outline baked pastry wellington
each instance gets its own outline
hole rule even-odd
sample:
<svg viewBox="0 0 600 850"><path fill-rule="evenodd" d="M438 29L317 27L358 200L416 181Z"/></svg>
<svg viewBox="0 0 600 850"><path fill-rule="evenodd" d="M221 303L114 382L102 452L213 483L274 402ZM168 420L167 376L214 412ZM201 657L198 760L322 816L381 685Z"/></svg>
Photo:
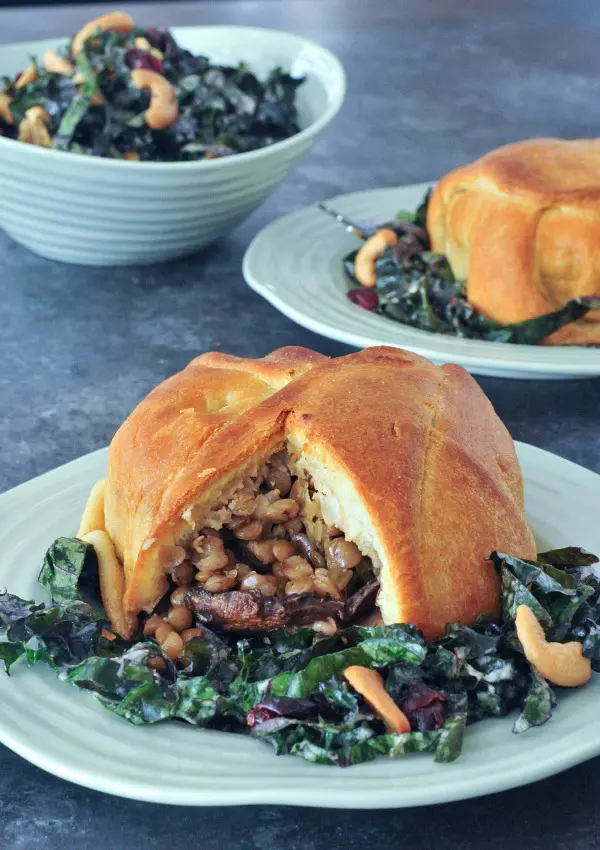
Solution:
<svg viewBox="0 0 600 850"><path fill-rule="evenodd" d="M536 556L534 542L524 516L521 473L511 438L478 385L460 366L437 367L423 358L395 348L378 347L332 360L303 348L286 348L254 361L216 353L204 354L152 391L123 424L111 443L106 484L97 488L80 536L103 522L124 573L111 584L123 588L122 601L108 611L116 631L129 637L135 627L136 615L170 603L193 610L197 622L227 630L254 631L286 625L307 625L326 632L355 617L366 615L377 600L384 622L413 622L430 638L440 635L449 621L472 622L480 613L497 613L499 597L498 575L486 559L494 548L527 558ZM96 510L103 500L104 518Z"/></svg>
<svg viewBox="0 0 600 850"><path fill-rule="evenodd" d="M440 180L432 194L428 211L427 226L433 250L446 255L456 278L467 281L467 298L474 307L487 317L501 324L516 323L554 311L576 296L600 296L600 140L533 139L501 147L469 165L452 171ZM600 344L600 310L594 310L550 335L543 344Z"/></svg>

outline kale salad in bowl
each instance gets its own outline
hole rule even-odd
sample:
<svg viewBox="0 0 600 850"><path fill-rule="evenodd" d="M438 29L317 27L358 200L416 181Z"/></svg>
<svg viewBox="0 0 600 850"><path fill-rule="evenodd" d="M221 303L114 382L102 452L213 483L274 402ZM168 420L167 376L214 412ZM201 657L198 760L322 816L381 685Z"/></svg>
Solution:
<svg viewBox="0 0 600 850"><path fill-rule="evenodd" d="M129 15L119 11L94 19L70 38L0 48L0 151L0 186L3 196L0 224L16 240L46 257L89 265L121 265L156 262L190 253L225 235L267 197L306 152L337 112L345 94L343 67L329 51L290 33L241 27L186 27L170 31L138 27Z"/></svg>

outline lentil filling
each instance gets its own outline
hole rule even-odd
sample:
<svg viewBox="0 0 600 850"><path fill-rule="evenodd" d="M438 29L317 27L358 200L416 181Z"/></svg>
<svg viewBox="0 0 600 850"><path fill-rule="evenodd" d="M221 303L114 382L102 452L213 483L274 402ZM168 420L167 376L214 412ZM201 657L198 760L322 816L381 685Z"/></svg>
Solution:
<svg viewBox="0 0 600 850"><path fill-rule="evenodd" d="M144 634L155 636L169 656L178 657L186 640L205 624L227 631L254 632L285 626L310 625L316 632L333 635L340 625L368 613L374 608L378 587L369 558L363 556L355 543L346 539L340 529L326 526L320 516L319 504L310 477L300 474L287 451L281 450L260 466L255 476L244 478L228 498L215 505L205 518L203 527L163 553L163 565L171 584L169 592L145 623Z"/></svg>

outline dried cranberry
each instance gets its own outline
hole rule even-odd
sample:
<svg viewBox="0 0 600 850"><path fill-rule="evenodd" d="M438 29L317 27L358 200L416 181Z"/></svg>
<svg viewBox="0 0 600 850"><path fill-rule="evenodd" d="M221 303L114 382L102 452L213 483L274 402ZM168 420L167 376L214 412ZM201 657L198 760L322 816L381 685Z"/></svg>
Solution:
<svg viewBox="0 0 600 850"><path fill-rule="evenodd" d="M354 303L363 308L370 311L376 309L378 302L378 297L376 292L372 289L358 288L347 293L347 297Z"/></svg>
<svg viewBox="0 0 600 850"><path fill-rule="evenodd" d="M163 64L159 59L148 52L137 48L133 48L127 51L125 59L129 68L134 69L144 69L151 70L157 73L162 74L164 68Z"/></svg>
<svg viewBox="0 0 600 850"><path fill-rule="evenodd" d="M310 716L315 713L316 706L314 702L307 699L283 698L271 698L265 697L265 699L255 704L252 710L247 713L247 726L253 726L259 724L277 717L283 717L295 719L303 719Z"/></svg>
<svg viewBox="0 0 600 850"><path fill-rule="evenodd" d="M417 684L409 688L403 696L400 703L403 711L410 712L427 706L436 701L446 702L446 698L444 694L425 685L421 685Z"/></svg>
<svg viewBox="0 0 600 850"><path fill-rule="evenodd" d="M445 696L441 693L424 685L416 685L408 689L399 702L401 708L408 718L412 728L422 732L439 729L444 725L447 709Z"/></svg>
<svg viewBox="0 0 600 850"><path fill-rule="evenodd" d="M248 712L246 720L248 726L252 727L273 718L274 716L278 716L269 711L262 709L255 709Z"/></svg>
<svg viewBox="0 0 600 850"><path fill-rule="evenodd" d="M267 696L254 707L258 709L270 712L272 715L283 716L299 719L304 718L314 713L315 705L310 699L280 697L278 698L271 698Z"/></svg>

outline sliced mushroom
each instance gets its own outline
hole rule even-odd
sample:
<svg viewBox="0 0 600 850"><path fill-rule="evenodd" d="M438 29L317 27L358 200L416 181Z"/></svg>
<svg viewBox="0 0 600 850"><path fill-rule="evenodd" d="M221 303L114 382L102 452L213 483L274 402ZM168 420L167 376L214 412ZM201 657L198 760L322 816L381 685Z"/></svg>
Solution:
<svg viewBox="0 0 600 850"><path fill-rule="evenodd" d="M344 613L344 604L335 600L320 598L312 594L289 596L282 600L271 596L265 597L258 591L241 591L235 590L211 595L198 587L188 591L185 603L196 615L200 622L229 631L258 632L290 625L306 625L332 617L342 620Z"/></svg>

